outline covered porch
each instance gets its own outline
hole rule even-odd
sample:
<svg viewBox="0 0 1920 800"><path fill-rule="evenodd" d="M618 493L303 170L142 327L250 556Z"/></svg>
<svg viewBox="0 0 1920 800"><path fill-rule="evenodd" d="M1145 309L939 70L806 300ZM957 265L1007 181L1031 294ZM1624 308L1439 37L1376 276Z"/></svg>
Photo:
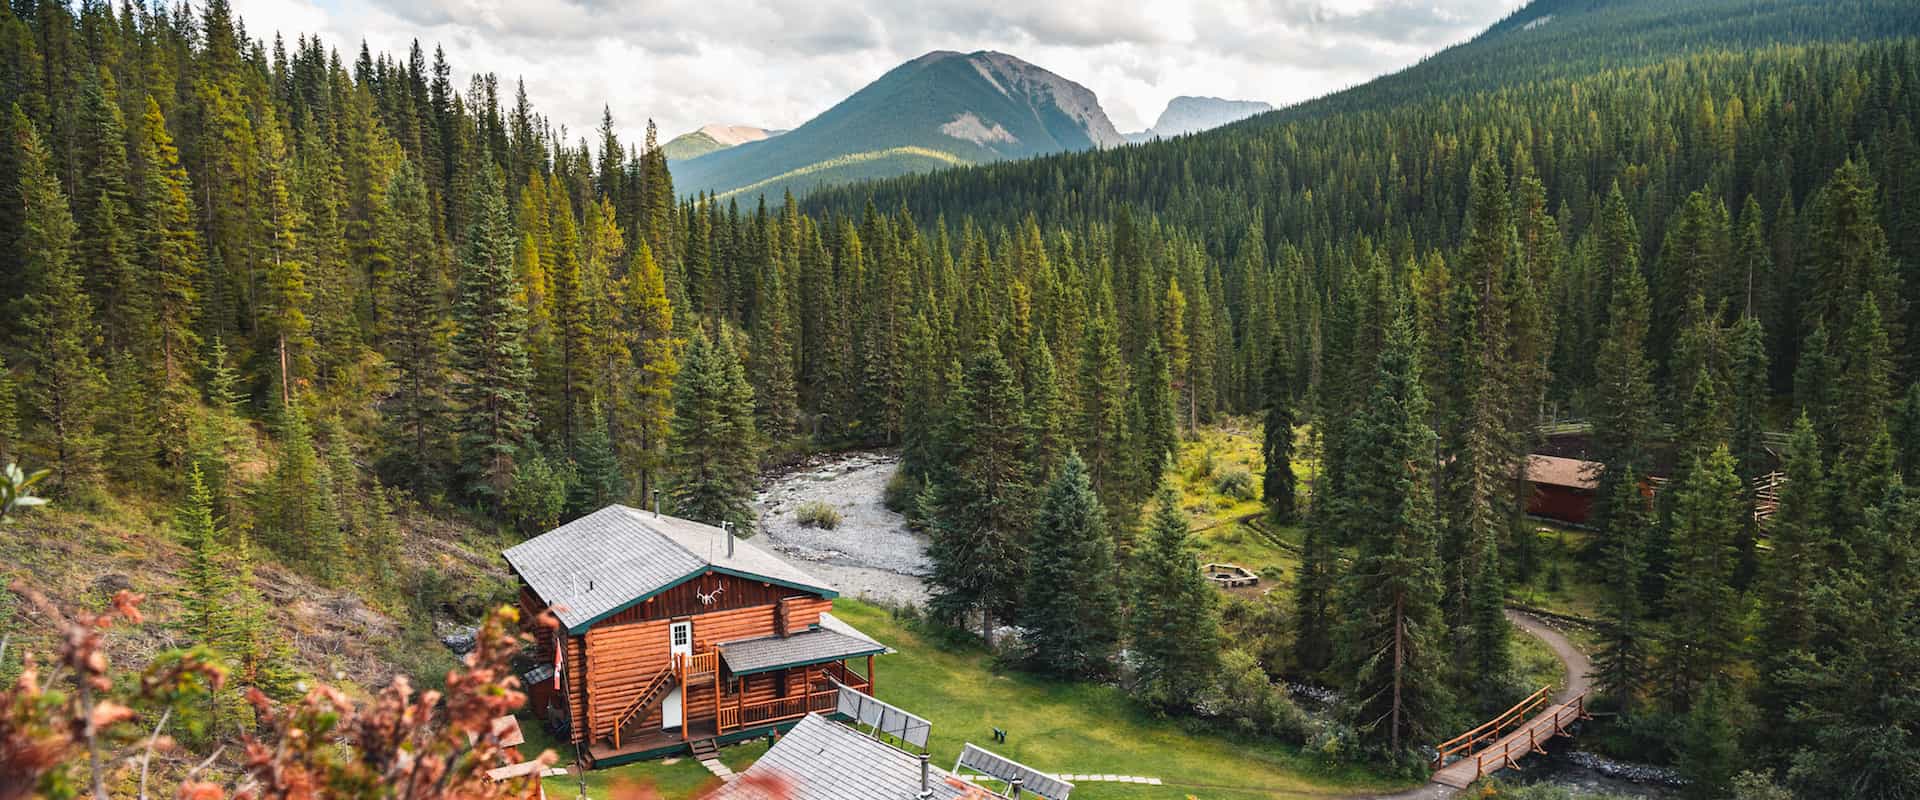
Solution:
<svg viewBox="0 0 1920 800"><path fill-rule="evenodd" d="M678 688L680 725L653 728L623 723L612 736L597 739L587 749L596 766L652 758L684 751L694 743L708 741L723 744L750 738L787 727L811 713L832 713L837 709L840 685L871 695L875 685L875 656L889 652L888 648L841 623L783 637L765 637L712 645L697 642L692 653L675 657L673 669L656 680ZM640 718L645 716L631 709L626 716Z"/></svg>

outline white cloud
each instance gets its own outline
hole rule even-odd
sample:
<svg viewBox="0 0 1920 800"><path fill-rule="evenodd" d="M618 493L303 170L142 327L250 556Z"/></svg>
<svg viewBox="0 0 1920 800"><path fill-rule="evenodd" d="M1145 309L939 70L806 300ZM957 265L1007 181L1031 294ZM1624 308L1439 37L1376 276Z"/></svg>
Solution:
<svg viewBox="0 0 1920 800"><path fill-rule="evenodd" d="M253 37L317 32L350 63L361 42L403 57L412 40L445 47L460 87L474 71L494 72L507 90L521 77L535 106L575 137L592 133L603 105L610 106L624 138L636 139L650 116L666 138L712 121L787 128L799 125L898 64L930 50L999 49L1092 88L1120 130L1146 128L1173 95L1201 94L1284 104L1304 100L1394 70L1478 31L1518 6L1521 0L1218 0L1214 2L971 0L815 0L805 3L776 0L234 0Z"/></svg>

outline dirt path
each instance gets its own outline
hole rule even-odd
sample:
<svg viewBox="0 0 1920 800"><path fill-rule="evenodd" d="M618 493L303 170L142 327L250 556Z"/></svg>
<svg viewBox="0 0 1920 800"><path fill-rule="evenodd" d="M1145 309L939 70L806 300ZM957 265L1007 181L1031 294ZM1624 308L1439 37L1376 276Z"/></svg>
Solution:
<svg viewBox="0 0 1920 800"><path fill-rule="evenodd" d="M1555 694L1554 703L1563 703L1591 688L1591 659L1564 635L1540 618L1528 613L1508 609L1505 616L1523 631L1545 643L1562 663L1565 671L1562 688ZM1442 800L1459 796L1464 791L1435 782L1430 782L1414 789L1391 795L1368 795L1356 797L1351 800Z"/></svg>

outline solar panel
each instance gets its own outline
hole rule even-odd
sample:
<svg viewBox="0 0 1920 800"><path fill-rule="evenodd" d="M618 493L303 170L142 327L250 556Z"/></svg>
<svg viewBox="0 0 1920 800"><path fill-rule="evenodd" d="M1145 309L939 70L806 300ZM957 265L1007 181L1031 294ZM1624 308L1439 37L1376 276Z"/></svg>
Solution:
<svg viewBox="0 0 1920 800"><path fill-rule="evenodd" d="M889 735L909 744L925 750L931 728L931 722L835 681L838 687L837 712L880 733Z"/></svg>
<svg viewBox="0 0 1920 800"><path fill-rule="evenodd" d="M954 769L955 774L964 768L990 776L1010 784L1016 778L1022 781L1022 789L1052 800L1067 800L1073 784L985 750L970 743L966 743Z"/></svg>

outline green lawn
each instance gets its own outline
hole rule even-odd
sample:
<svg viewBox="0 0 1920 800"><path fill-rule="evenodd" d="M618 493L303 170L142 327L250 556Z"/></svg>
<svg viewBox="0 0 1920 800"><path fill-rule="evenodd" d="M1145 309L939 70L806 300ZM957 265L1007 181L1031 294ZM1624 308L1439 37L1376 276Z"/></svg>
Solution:
<svg viewBox="0 0 1920 800"><path fill-rule="evenodd" d="M1560 614L1591 618L1598 616L1602 590L1591 573L1592 567L1579 561L1575 555L1587 546L1593 533L1554 526L1548 523L1530 520L1529 525L1535 532L1540 564L1526 582L1512 582L1508 587L1510 601Z"/></svg>
<svg viewBox="0 0 1920 800"><path fill-rule="evenodd" d="M995 671L984 651L946 649L911 632L884 610L843 599L836 602L836 615L900 651L880 658L877 668L877 695L933 722L932 752L937 763L950 766L967 740L1041 770L1052 772L1138 775L1161 778L1168 785L1160 787L1088 782L1077 785L1073 796L1090 800L1106 798L1258 797L1281 798L1327 797L1392 788L1396 785L1355 769L1329 770L1285 746L1184 732L1178 723L1141 712L1124 693L1115 688L1042 680L1019 673ZM1009 732L1006 744L991 743L991 732L996 726Z"/></svg>
<svg viewBox="0 0 1920 800"><path fill-rule="evenodd" d="M1177 722L1142 713L1120 689L1043 680L1018 673L996 671L984 650L951 648L919 636L883 609L843 598L836 602L835 615L900 651L879 657L876 695L933 722L931 749L936 763L950 767L968 740L1042 770L1053 772L1138 775L1162 778L1163 787L1085 781L1075 787L1075 800L1122 800L1156 798L1324 798L1391 789L1401 786L1355 768L1325 768L1283 745L1184 732ZM606 798L609 787L627 784L650 784L667 800L693 797L713 779L702 767L688 758L673 763L645 762L592 772L587 776L589 798ZM722 749L722 761L741 772L766 750L764 740ZM570 763L570 748L557 747L536 724L522 721L534 747L552 746ZM572 777L550 779L550 790L572 795ZM994 726L1009 732L1005 745L991 742Z"/></svg>
<svg viewBox="0 0 1920 800"><path fill-rule="evenodd" d="M613 768L588 772L586 776L587 797L602 800L611 796L611 789L617 786L652 786L664 799L691 798L718 784L718 779L691 757L628 764ZM542 749L552 749L559 757L558 766L570 766L574 763L572 747L554 737L538 722L523 713L520 723L528 741L522 752L530 757ZM735 771L743 771L767 751L768 746L764 738L721 748L720 759ZM547 795L557 798L577 796L577 776L546 778Z"/></svg>

